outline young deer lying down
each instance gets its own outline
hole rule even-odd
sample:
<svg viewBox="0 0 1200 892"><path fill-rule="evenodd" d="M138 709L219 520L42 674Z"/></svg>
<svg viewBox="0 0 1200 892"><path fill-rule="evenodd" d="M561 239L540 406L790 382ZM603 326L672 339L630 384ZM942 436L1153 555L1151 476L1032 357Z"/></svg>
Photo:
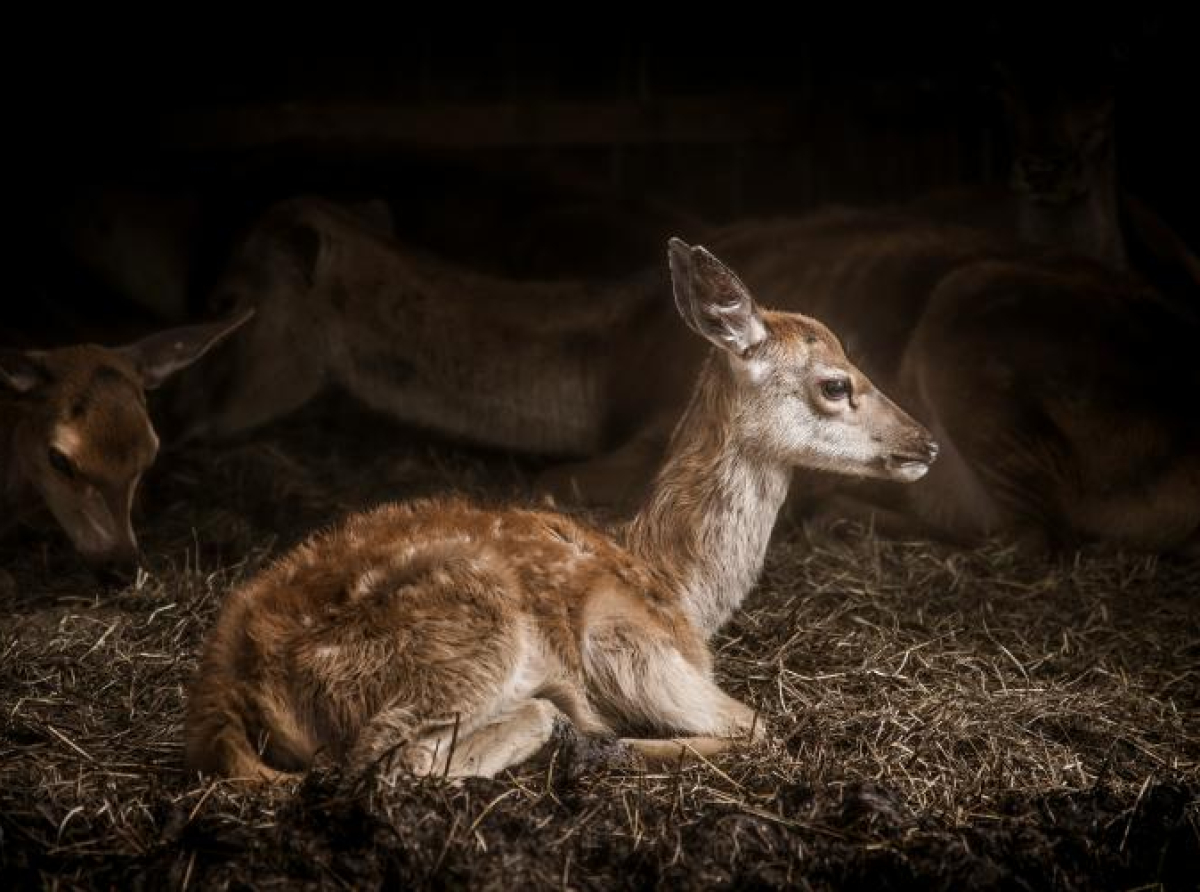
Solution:
<svg viewBox="0 0 1200 892"><path fill-rule="evenodd" d="M737 608L759 575L772 528L795 466L907 481L923 477L938 450L926 431L872 386L822 324L801 315L760 311L739 279L706 250L673 239L668 250L677 308L689 328L716 346L707 359L649 499L629 525L610 536L556 513L534 510L489 510L450 498L389 505L364 513L305 543L228 598L207 646L187 709L187 760L191 768L241 778L274 780L305 768L321 753L361 771L379 763L424 773L491 775L528 757L544 745L564 715L583 733L642 732L691 736L686 745L702 753L717 753L757 729L753 711L714 684L708 641ZM651 758L678 754L684 742L652 739L627 741Z"/></svg>
<svg viewBox="0 0 1200 892"><path fill-rule="evenodd" d="M169 375L192 364L254 314L251 310L230 321L172 329L120 348L80 345L44 351L0 351L0 532L42 506L48 508L80 554L94 564L127 569L137 559L137 544L130 517L133 498L142 474L155 458L159 442L148 415L144 391L158 387Z"/></svg>

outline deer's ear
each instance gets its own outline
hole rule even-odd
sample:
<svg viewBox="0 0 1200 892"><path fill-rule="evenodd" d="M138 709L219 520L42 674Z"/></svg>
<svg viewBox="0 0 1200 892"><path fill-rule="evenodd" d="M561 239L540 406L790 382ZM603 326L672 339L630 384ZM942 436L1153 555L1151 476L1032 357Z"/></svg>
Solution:
<svg viewBox="0 0 1200 892"><path fill-rule="evenodd" d="M36 355L18 350L0 350L0 387L19 394L26 393L50 380L50 376L46 369L39 363Z"/></svg>
<svg viewBox="0 0 1200 892"><path fill-rule="evenodd" d="M729 268L703 247L689 245L677 238L671 238L667 248L676 305L681 317L693 331L719 347L743 359L768 336L766 327L748 289Z"/></svg>
<svg viewBox="0 0 1200 892"><path fill-rule="evenodd" d="M194 363L210 349L247 322L255 314L252 307L232 319L218 322L171 329L147 337L117 350L133 364L139 373L146 389L154 389L161 385L170 375Z"/></svg>

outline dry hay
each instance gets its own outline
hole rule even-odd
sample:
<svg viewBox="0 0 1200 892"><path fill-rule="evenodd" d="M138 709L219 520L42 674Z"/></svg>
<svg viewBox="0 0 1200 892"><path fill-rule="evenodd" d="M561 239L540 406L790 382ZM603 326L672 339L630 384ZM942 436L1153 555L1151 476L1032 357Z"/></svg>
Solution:
<svg viewBox="0 0 1200 892"><path fill-rule="evenodd" d="M250 793L185 775L181 768L182 693L205 631L227 589L310 529L366 503L453 487L487 497L520 497L531 470L503 458L425 444L375 418L365 424L328 405L241 445L189 449L163 458L150 481L143 537L152 567L123 591L99 589L58 541L28 535L0 554L0 888L419 887L736 887L1125 888L1154 883L1191 888L1200 839L1200 566L1099 551L1048 558L1028 557L999 542L969 553L923 543L884 542L856 527L816 542L786 522L778 532L761 587L718 641L718 671L729 690L758 706L776 738L765 750L649 774L563 746L512 777L455 783L421 778L390 789L316 771L294 789Z"/></svg>

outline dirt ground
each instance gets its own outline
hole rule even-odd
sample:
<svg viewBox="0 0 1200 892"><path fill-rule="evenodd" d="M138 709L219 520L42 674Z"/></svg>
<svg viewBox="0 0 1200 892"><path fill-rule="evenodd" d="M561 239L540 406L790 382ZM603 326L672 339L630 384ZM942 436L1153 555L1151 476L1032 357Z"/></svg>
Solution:
<svg viewBox="0 0 1200 892"><path fill-rule="evenodd" d="M293 788L250 793L185 774L181 766L183 694L204 635L226 591L307 532L376 501L457 489L488 499L526 499L533 464L438 444L379 419L360 416L333 399L241 443L166 451L146 482L139 520L148 566L128 588L101 587L80 567L59 535L27 532L0 545L0 888L680 888L1069 889L1196 888L1200 869L1200 565L1101 551L1030 557L999 541L969 553L923 542L886 542L853 525L818 538L787 519L779 525L761 586L716 642L718 674L731 692L758 706L774 737L770 746L708 764L692 761L655 773L560 746L514 776L459 782L417 778L392 787L331 772L313 773Z"/></svg>

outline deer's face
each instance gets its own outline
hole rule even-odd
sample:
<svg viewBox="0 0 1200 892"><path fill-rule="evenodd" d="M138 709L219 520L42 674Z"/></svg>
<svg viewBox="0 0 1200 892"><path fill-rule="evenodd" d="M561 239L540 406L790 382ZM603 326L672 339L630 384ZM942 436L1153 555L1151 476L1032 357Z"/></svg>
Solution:
<svg viewBox="0 0 1200 892"><path fill-rule="evenodd" d="M38 354L37 367L42 381L25 396L29 409L16 435L16 459L25 478L31 483L82 556L95 564L128 567L137 560L137 543L130 519L133 499L143 473L155 458L159 444L146 411L142 380L132 364L116 352L82 345Z"/></svg>
<svg viewBox="0 0 1200 892"><path fill-rule="evenodd" d="M847 359L839 342L825 326L815 320L795 314L762 313L766 337L746 358L733 358L749 410L742 420L748 439L777 459L792 465L845 474L914 481L925 475L938 450L927 430L902 411Z"/></svg>
<svg viewBox="0 0 1200 892"><path fill-rule="evenodd" d="M143 474L155 459L159 443L147 413L145 392L190 364L248 320L251 312L234 320L167 330L123 347L111 349L89 345L34 352L0 351L0 394L14 405L17 422L13 434L13 468L0 469L37 492L82 556L94 564L129 570L136 562L138 551L131 520L132 503Z"/></svg>
<svg viewBox="0 0 1200 892"><path fill-rule="evenodd" d="M801 314L761 312L742 281L707 250L671 239L669 255L677 309L689 327L721 349L717 360L727 363L732 375L737 433L746 448L757 450L773 462L845 474L911 481L924 476L938 451L928 432L874 387L868 378L848 360L838 340L824 325Z"/></svg>
<svg viewBox="0 0 1200 892"><path fill-rule="evenodd" d="M1014 148L1013 185L1036 203L1058 205L1085 198L1092 187L1093 174L1105 161L1111 148L1113 132L1112 100L1102 95L1078 95L1062 89L1036 92L1028 89L1022 91L1012 90L1004 95Z"/></svg>

